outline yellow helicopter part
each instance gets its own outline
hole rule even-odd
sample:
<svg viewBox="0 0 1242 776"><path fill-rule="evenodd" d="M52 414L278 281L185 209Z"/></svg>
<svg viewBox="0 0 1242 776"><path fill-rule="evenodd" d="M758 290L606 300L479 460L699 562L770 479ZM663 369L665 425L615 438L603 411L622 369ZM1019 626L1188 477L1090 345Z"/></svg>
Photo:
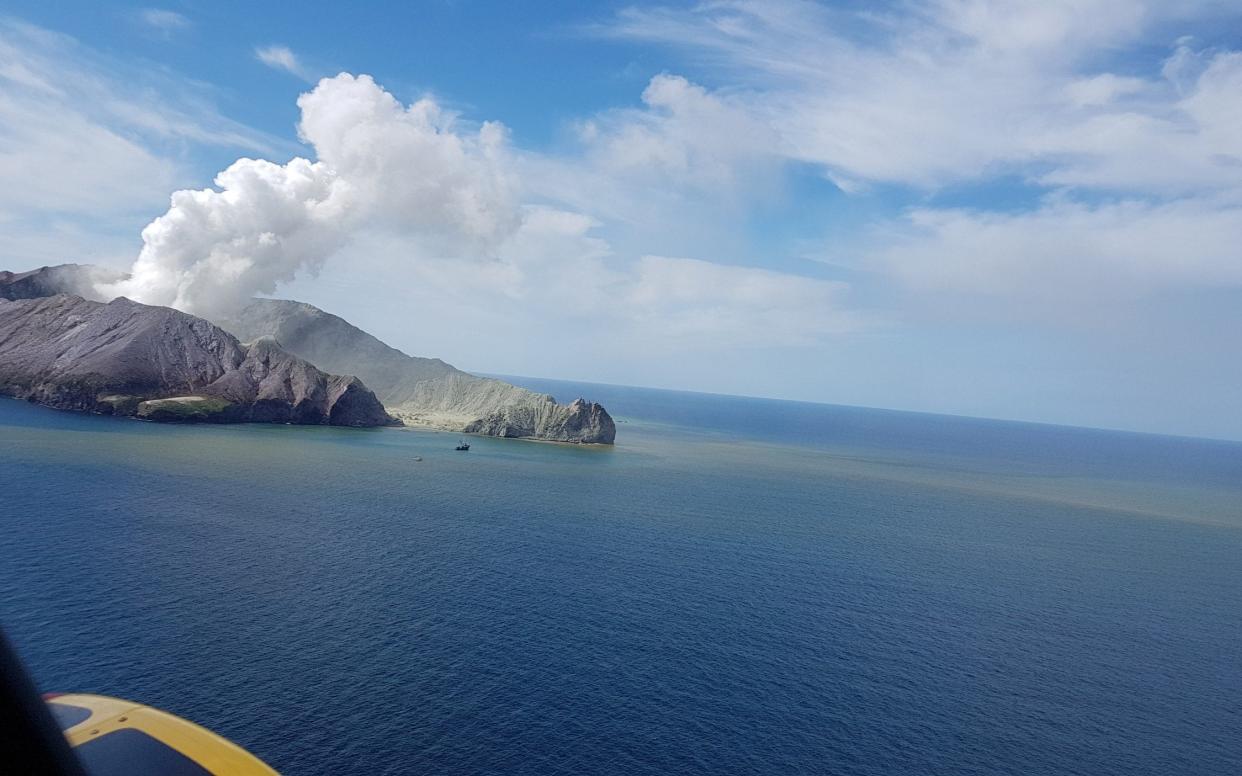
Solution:
<svg viewBox="0 0 1242 776"><path fill-rule="evenodd" d="M250 753L228 740L197 725L168 713L133 702L104 696L81 694L45 695L45 700L78 758L91 776L110 776L114 774L159 774L163 776L219 776L225 774L240 776L270 776L277 773Z"/></svg>

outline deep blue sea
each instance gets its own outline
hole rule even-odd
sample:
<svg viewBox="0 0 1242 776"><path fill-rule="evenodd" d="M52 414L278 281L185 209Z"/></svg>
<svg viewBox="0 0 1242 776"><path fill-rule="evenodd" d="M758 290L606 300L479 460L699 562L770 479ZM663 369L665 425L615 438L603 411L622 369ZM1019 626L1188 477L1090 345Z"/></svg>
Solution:
<svg viewBox="0 0 1242 776"><path fill-rule="evenodd" d="M1242 444L819 405L524 380L565 400L582 393L605 403L619 420L615 450L479 438L468 453L453 452L458 436L418 431L261 426L169 426L54 411L0 399L0 620L44 691L103 693L163 707L229 736L286 774L1015 774L1236 775L1242 771Z"/></svg>

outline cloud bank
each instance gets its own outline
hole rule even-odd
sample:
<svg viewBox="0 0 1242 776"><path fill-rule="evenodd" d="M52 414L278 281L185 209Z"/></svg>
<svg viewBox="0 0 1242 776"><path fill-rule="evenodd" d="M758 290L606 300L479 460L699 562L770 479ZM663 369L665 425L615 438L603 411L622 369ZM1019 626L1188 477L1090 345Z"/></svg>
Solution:
<svg viewBox="0 0 1242 776"><path fill-rule="evenodd" d="M942 0L894 13L854 11L812 3L728 0L685 8L632 8L592 30L596 35L654 43L679 51L729 87L712 90L675 76L657 75L644 95L645 109L606 113L590 124L583 142L610 167L677 175L684 182L729 187L729 172L751 165L812 165L844 191L862 194L894 186L933 201L940 192L1003 180L1033 193L1034 205L1017 212L922 203L870 230L871 241L855 241L853 263L929 296L947 291L1031 300L1068 295L1084 306L1187 286L1238 287L1237 243L1242 195L1242 52L1195 44L1180 31L1237 14L1218 2L1171 4L1125 0L1031 3ZM1063 299L1046 309L1053 317L1063 314ZM1168 52L1151 67L1153 49ZM1127 57L1140 50L1143 68ZM753 174L737 177L743 190Z"/></svg>

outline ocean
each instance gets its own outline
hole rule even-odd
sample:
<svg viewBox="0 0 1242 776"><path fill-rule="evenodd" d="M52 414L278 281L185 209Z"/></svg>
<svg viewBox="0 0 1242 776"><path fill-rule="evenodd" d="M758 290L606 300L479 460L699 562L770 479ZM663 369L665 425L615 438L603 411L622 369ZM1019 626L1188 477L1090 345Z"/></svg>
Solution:
<svg viewBox="0 0 1242 776"><path fill-rule="evenodd" d="M0 399L0 621L43 691L102 693L162 707L230 737L285 774L1221 774L1242 773L1242 444L887 411L521 379L566 401L582 394L603 402L620 422L613 450L477 438L468 453L453 452L458 436L420 431L276 426L171 426L61 412Z"/></svg>

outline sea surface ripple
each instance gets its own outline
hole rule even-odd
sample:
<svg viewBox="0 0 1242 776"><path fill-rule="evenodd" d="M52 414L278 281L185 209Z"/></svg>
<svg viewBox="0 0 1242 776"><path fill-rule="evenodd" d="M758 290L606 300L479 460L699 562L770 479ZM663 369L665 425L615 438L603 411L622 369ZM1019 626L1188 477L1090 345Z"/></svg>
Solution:
<svg viewBox="0 0 1242 776"><path fill-rule="evenodd" d="M592 391L623 420L611 451L476 438L469 453L454 453L457 436L413 431L254 426L165 426L52 411L0 400L0 621L45 691L103 693L166 708L232 738L287 774L1150 774L1235 775L1242 771L1242 444L830 407L528 381L563 398Z"/></svg>

